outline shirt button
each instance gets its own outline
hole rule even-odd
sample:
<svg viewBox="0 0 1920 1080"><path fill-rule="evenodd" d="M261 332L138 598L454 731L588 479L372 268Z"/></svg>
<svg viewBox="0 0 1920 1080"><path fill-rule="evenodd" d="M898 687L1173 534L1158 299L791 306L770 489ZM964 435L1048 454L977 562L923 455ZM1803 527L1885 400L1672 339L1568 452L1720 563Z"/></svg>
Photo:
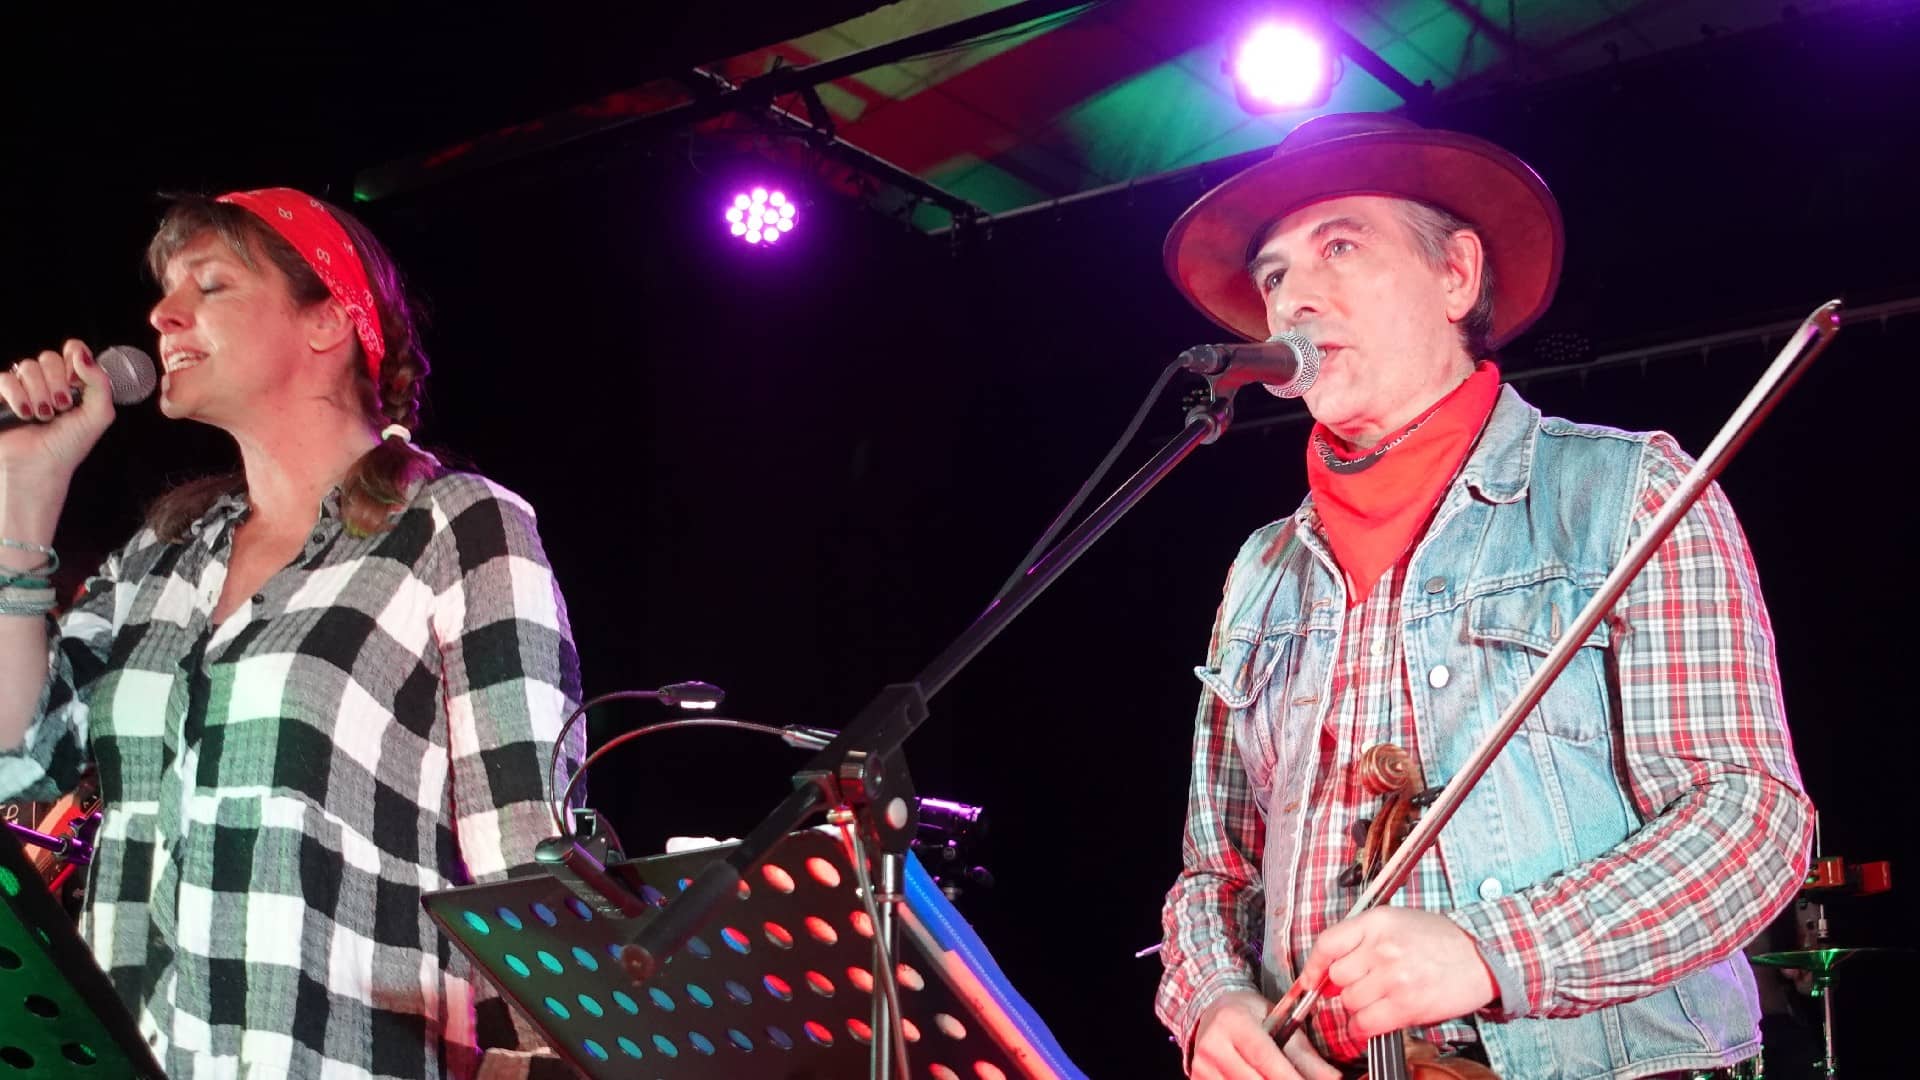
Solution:
<svg viewBox="0 0 1920 1080"><path fill-rule="evenodd" d="M1482 900L1492 901L1504 895L1504 887L1498 878L1490 877L1481 882L1478 888L1478 894Z"/></svg>
<svg viewBox="0 0 1920 1080"><path fill-rule="evenodd" d="M1377 639L1369 645L1369 653L1376 658L1384 654L1386 646L1384 640Z"/></svg>
<svg viewBox="0 0 1920 1080"><path fill-rule="evenodd" d="M264 594L255 594L252 598L252 602L257 605L259 604L263 604L265 599Z"/></svg>
<svg viewBox="0 0 1920 1080"><path fill-rule="evenodd" d="M1436 576L1427 580L1425 584L1425 590L1430 594L1437 594L1442 592L1446 589L1447 583L1445 578Z"/></svg>
<svg viewBox="0 0 1920 1080"><path fill-rule="evenodd" d="M1450 670L1444 665L1437 665L1429 671L1428 680L1431 686L1436 689L1444 688L1450 682Z"/></svg>

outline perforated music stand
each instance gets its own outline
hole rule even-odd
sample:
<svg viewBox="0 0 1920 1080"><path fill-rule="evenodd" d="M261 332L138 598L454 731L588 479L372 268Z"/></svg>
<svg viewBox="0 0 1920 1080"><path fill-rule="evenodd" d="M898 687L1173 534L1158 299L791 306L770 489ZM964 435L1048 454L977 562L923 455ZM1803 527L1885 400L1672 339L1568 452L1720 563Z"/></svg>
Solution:
<svg viewBox="0 0 1920 1080"><path fill-rule="evenodd" d="M527 1016L557 1052L594 1080L625 1078L866 1077L869 1063L873 940L847 851L837 838L817 830L787 835L740 893L645 985L635 986L617 957L638 921L599 914L547 872L434 893L422 899L427 911ZM913 1076L947 1080L1084 1080L919 863L908 858L898 941L899 989ZM728 854L733 844L612 865L608 871L656 911L705 865Z"/></svg>
<svg viewBox="0 0 1920 1080"><path fill-rule="evenodd" d="M69 916L41 886L39 876L12 834L0 829L0 1073L10 1077L166 1080L140 1036L134 1021L80 939Z"/></svg>

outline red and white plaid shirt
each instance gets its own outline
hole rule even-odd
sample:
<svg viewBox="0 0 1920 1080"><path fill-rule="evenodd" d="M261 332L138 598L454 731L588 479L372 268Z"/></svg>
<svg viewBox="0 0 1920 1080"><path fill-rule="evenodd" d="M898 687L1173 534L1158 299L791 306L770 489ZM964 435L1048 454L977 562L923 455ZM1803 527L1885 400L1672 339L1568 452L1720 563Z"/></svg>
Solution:
<svg viewBox="0 0 1920 1080"><path fill-rule="evenodd" d="M1731 954L1762 928L1803 873L1812 824L1780 706L1771 627L1743 533L1721 490L1714 485L1672 533L1611 613L1620 711L1613 724L1623 789L1643 825L1608 854L1496 899L1450 897L1432 852L1395 902L1444 910L1473 937L1500 981L1501 998L1483 1014L1487 1019L1569 1016L1643 996ZM1262 948L1266 899L1260 866L1266 830L1232 739L1231 710L1207 694L1198 725L1182 872L1165 901L1162 979L1155 1010L1187 1049L1204 1010L1229 991L1259 988L1249 962ZM1311 840L1304 846L1289 947L1297 971L1318 932L1345 914L1356 892L1337 880L1354 859L1353 823L1374 813L1382 800L1351 782L1351 764L1370 741L1394 741L1412 750L1408 682L1398 634L1399 569L1368 603L1348 612L1323 734L1322 760L1309 808ZM1654 435L1644 457L1630 533L1639 536L1676 489L1690 463L1670 437ZM1324 1002L1310 1028L1323 1053L1341 1061L1363 1051L1337 1001ZM1310 506L1294 518L1306 530L1317 528ZM1460 1025L1442 1025L1438 1038L1458 1037Z"/></svg>
<svg viewBox="0 0 1920 1080"><path fill-rule="evenodd" d="M1391 742L1419 759L1400 633L1401 589L1407 563L1404 559L1384 574L1364 603L1348 610L1341 636L1342 647L1333 668L1329 709L1319 732L1318 769L1304 809L1304 867L1294 901L1288 941L1297 971L1320 933L1346 916L1361 889L1338 884L1343 874L1354 864L1366 822L1380 811L1387 799L1367 789L1359 778L1359 759L1368 746ZM1310 1025L1317 1043L1340 1062L1364 1056L1365 1042L1350 1031L1348 1010L1338 997L1329 997L1311 1014ZM1391 903L1444 912L1454 907L1437 849L1423 858ZM1421 1032L1430 1041L1452 1043L1475 1041L1476 1035L1470 1024L1455 1022Z"/></svg>

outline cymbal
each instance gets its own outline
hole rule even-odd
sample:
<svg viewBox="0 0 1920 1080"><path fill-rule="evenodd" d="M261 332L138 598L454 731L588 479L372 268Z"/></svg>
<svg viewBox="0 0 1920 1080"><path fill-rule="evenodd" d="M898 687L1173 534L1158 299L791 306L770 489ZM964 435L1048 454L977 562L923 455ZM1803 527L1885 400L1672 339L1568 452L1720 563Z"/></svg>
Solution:
<svg viewBox="0 0 1920 1080"><path fill-rule="evenodd" d="M1782 951L1752 955L1749 959L1754 963L1782 968L1808 971L1818 976L1829 974L1841 963L1855 956L1866 954L1887 954L1909 952L1913 950L1902 948L1874 947L1834 947L1832 948Z"/></svg>

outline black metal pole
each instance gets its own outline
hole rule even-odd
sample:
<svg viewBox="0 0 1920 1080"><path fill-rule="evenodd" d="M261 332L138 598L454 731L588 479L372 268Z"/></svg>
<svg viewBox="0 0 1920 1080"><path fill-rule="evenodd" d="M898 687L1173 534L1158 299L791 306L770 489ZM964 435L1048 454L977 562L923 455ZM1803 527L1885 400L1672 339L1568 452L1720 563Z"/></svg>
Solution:
<svg viewBox="0 0 1920 1080"><path fill-rule="evenodd" d="M1211 442L1224 431L1230 417L1231 398L1213 400L1190 413L1183 430L1033 566L1005 596L991 605L945 650L929 663L912 682L888 687L797 775L801 777L840 777L849 760L889 761L925 717L925 701L933 696L1165 476L1202 443ZM827 790L821 783L803 782L724 859L710 864L653 919L639 925L622 954L622 962L637 981L648 978L697 931L718 903L735 893L740 881L786 836L826 804Z"/></svg>
<svg viewBox="0 0 1920 1080"><path fill-rule="evenodd" d="M1196 447L1217 437L1226 427L1228 401L1216 401L1192 414L1183 430L1033 566L1013 590L986 609L962 635L924 668L915 681L928 699L934 696L1016 617Z"/></svg>
<svg viewBox="0 0 1920 1080"><path fill-rule="evenodd" d="M458 154L451 154L442 146L359 171L352 187L361 199L374 200L588 138L619 132L630 135L696 124L732 111L761 109L780 96L1018 26L1031 21L1094 5L1082 0L1023 0L1014 4L864 49L840 58L799 67L782 68L715 93L699 93L695 100L642 116L581 121L589 106L579 106L543 117L537 122L463 141ZM868 166L924 196L940 202L961 217L977 215L978 208L933 185L902 180L912 175L837 138L830 143L865 158Z"/></svg>
<svg viewBox="0 0 1920 1080"><path fill-rule="evenodd" d="M60 837L52 836L12 822L5 822L6 829L22 842L40 847L64 859L75 846L75 840L71 837Z"/></svg>

